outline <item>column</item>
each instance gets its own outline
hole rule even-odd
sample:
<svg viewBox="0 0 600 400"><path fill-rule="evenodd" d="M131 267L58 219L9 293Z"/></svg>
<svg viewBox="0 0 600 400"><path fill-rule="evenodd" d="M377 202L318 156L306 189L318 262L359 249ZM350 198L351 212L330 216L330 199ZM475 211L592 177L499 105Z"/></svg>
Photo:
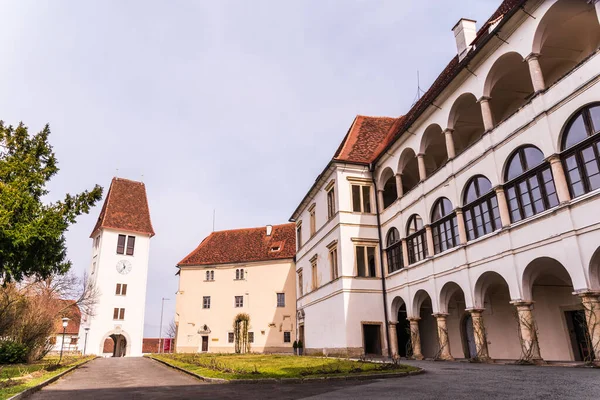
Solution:
<svg viewBox="0 0 600 400"><path fill-rule="evenodd" d="M600 298L599 300L600 292L586 292L578 294L584 307L590 343L595 355L594 361L599 362L600 360Z"/></svg>
<svg viewBox="0 0 600 400"><path fill-rule="evenodd" d="M537 329L532 311L533 309L533 302L529 301L516 301L511 302L517 309L517 314L519 326L519 338L521 342L522 352L521 359L524 361L530 362L538 360L542 360L540 353L537 335Z"/></svg>
<svg viewBox="0 0 600 400"><path fill-rule="evenodd" d="M563 165L558 154L554 154L549 157L548 160L550 163L558 198L560 203L564 203L571 200L569 189L563 167Z"/></svg>
<svg viewBox="0 0 600 400"><path fill-rule="evenodd" d="M460 245L461 244L466 244L468 239L467 236L466 229L463 212L462 209L457 208L455 211L456 215L459 234Z"/></svg>
<svg viewBox="0 0 600 400"><path fill-rule="evenodd" d="M530 74L534 90L535 93L545 90L545 83L541 67L539 62L539 58L540 54L532 53L526 57L525 60L528 64Z"/></svg>
<svg viewBox="0 0 600 400"><path fill-rule="evenodd" d="M483 120L484 128L486 132L492 130L494 127L493 119L491 109L489 102L490 98L484 96L479 99L482 115Z"/></svg>
<svg viewBox="0 0 600 400"><path fill-rule="evenodd" d="M402 176L402 174L398 173L395 175L396 181L397 194L398 198L401 198L403 195Z"/></svg>
<svg viewBox="0 0 600 400"><path fill-rule="evenodd" d="M441 313L433 314L437 321L438 338L439 344L440 349L437 358L443 360L454 360L451 354L450 345L447 326L446 319L449 314Z"/></svg>
<svg viewBox="0 0 600 400"><path fill-rule="evenodd" d="M421 345L419 328L418 321L421 319L417 317L412 317L414 318L409 318L410 327L411 343L412 348L413 358L417 360L423 360L424 358L421 351Z"/></svg>
<svg viewBox="0 0 600 400"><path fill-rule="evenodd" d="M487 343L487 339L483 317L483 313L484 309L469 309L468 312L470 312L472 318L474 338L476 346L477 355L476 358L480 361L486 361L490 359L488 349Z"/></svg>
<svg viewBox="0 0 600 400"><path fill-rule="evenodd" d="M408 245L406 239L402 240L402 250L403 254L404 264L405 267L409 265L409 264Z"/></svg>
<svg viewBox="0 0 600 400"><path fill-rule="evenodd" d="M433 237L432 230L430 225L426 225L426 232L427 252L427 256L433 256L435 253Z"/></svg>
<svg viewBox="0 0 600 400"><path fill-rule="evenodd" d="M426 171L424 159L424 154L420 153L422 154L418 154L417 159L418 163L418 167L420 182L424 181L426 178Z"/></svg>
<svg viewBox="0 0 600 400"><path fill-rule="evenodd" d="M388 326L390 346L391 350L392 357L397 357L398 355L398 349L397 328L397 322L395 321L390 321Z"/></svg>
<svg viewBox="0 0 600 400"><path fill-rule="evenodd" d="M504 190L502 186L498 186L494 188L496 193L498 204L502 226L505 227L509 226L511 223L510 215L506 199Z"/></svg>
<svg viewBox="0 0 600 400"><path fill-rule="evenodd" d="M444 132L445 136L445 140L448 158L449 160L455 158L455 148L454 144L453 135L454 129L446 129Z"/></svg>
<svg viewBox="0 0 600 400"><path fill-rule="evenodd" d="M378 202L379 208L380 211L385 209L384 203L384 199L383 194L384 193L383 189L379 188L377 191L378 198Z"/></svg>

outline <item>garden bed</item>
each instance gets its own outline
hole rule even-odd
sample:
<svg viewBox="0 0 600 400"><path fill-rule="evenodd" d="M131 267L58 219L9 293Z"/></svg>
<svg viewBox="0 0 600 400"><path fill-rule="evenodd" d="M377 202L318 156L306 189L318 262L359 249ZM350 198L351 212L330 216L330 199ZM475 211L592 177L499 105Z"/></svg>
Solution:
<svg viewBox="0 0 600 400"><path fill-rule="evenodd" d="M365 361L355 361L347 359L283 355L243 354L196 354L152 354L150 357L203 378L223 379L232 381L237 380L259 380L263 379L274 380L283 380L288 379L301 380L315 378L357 378L373 375L384 375L389 374L401 376L413 372L421 371L415 367L399 364L374 363Z"/></svg>

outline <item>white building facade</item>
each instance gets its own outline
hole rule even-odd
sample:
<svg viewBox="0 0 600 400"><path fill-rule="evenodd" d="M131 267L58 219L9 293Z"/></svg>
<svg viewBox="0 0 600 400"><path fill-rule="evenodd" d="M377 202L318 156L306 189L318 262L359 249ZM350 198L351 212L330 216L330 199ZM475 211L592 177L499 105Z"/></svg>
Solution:
<svg viewBox="0 0 600 400"><path fill-rule="evenodd" d="M298 324L308 353L376 354L445 359L457 358L589 361L600 358L600 83L600 5L583 0L506 0L478 32L473 21L462 19L454 28L458 53L425 95L404 116L396 119L357 117L341 147L291 217L299 229L296 263L298 286Z"/></svg>
<svg viewBox="0 0 600 400"><path fill-rule="evenodd" d="M86 353L110 356L142 356L142 346L150 238L154 235L151 222L144 183L114 177L97 223L92 233L92 259L88 276L100 293L92 318L84 316L80 328L79 337L83 339L86 335L85 328L89 328L87 335Z"/></svg>

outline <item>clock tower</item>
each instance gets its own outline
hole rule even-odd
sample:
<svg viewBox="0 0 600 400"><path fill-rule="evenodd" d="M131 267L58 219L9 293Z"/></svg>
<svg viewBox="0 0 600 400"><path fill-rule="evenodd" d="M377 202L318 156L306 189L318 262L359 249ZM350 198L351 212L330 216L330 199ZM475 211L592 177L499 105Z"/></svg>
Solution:
<svg viewBox="0 0 600 400"><path fill-rule="evenodd" d="M144 319L150 240L155 234L151 222L145 186L143 183L120 178L113 178L98 219L90 237L92 238L92 258L88 275L90 282L97 288L99 295L94 311L94 315L83 317L80 326L79 340L85 341L87 331L87 343L80 343L80 348L86 347L86 354L95 354L109 356L141 356L144 324Z"/></svg>

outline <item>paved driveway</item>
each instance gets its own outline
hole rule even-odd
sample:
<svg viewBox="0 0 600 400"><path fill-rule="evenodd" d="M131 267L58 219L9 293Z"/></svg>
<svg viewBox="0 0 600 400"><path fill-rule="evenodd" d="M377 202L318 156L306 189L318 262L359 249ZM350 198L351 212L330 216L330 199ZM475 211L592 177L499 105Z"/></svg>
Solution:
<svg viewBox="0 0 600 400"><path fill-rule="evenodd" d="M138 358L96 359L81 367L57 382L47 387L33 396L33 400L50 399L95 399L257 399L261 400L278 399L324 398L329 399L476 399L600 399L600 370L577 368L490 365L452 362L406 362L427 369L425 374L403 378L366 381L317 382L298 384L253 384L245 385L207 384L148 359Z"/></svg>

